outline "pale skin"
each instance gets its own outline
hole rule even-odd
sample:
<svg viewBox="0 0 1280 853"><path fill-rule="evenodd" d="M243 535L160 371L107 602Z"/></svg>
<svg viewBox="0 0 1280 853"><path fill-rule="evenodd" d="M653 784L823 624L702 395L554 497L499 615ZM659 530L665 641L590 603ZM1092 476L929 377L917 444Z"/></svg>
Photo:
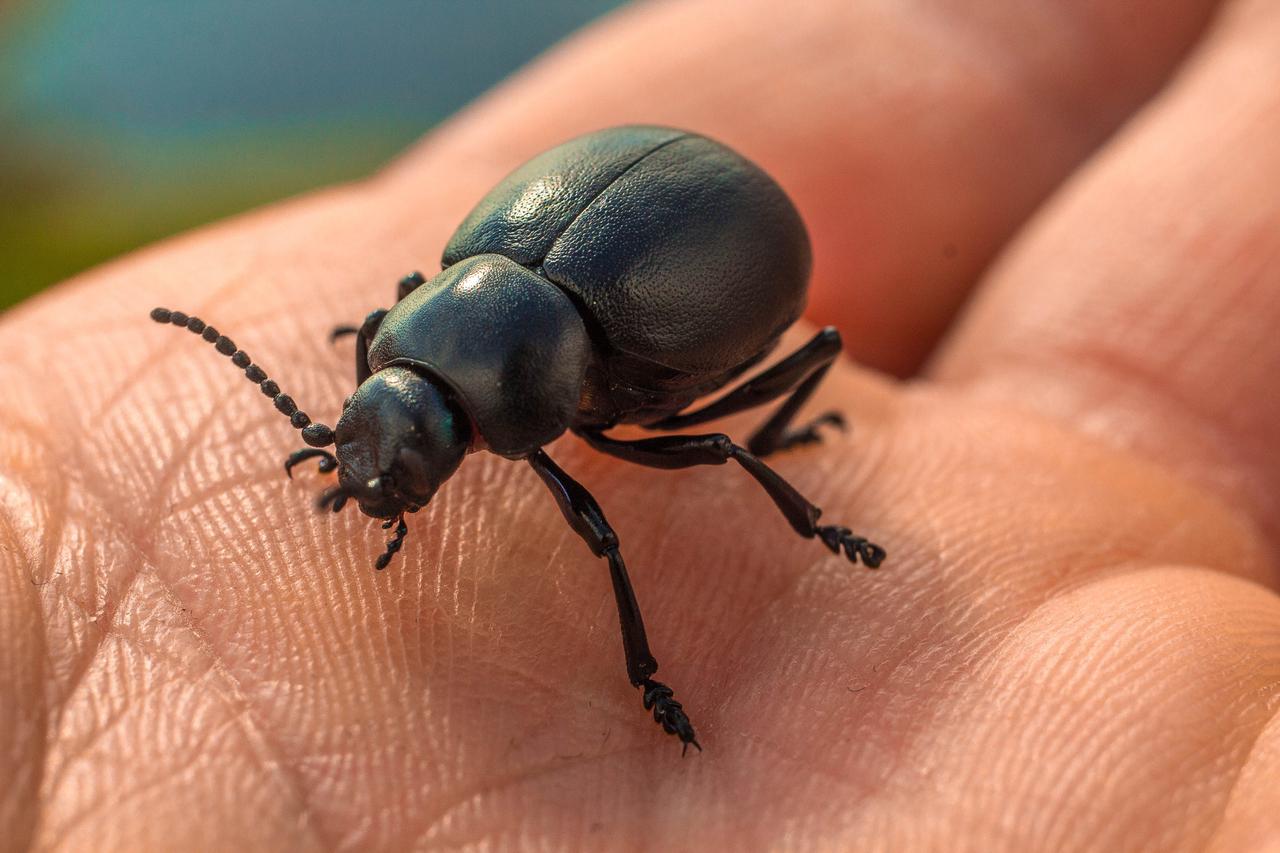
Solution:
<svg viewBox="0 0 1280 853"><path fill-rule="evenodd" d="M310 849L480 846L988 850L1280 850L1280 599L1275 595L1280 519L1280 6L1198 2L975 4L787 4L702 0L641 6L594 26L452 121L375 179L252 214L100 268L7 314L0 339L0 836L8 849ZM301 441L264 398L209 346L146 319L156 304L197 313L235 339L314 417L332 423L352 382L350 341L330 347L326 331L389 303L400 275L433 266L454 225L481 194L526 156L587 129L627 122L673 124L716 136L763 165L792 193L815 238L812 320L839 325L854 359L837 364L807 411L844 410L854 429L775 458L776 467L838 522L881 542L890 557L873 573L796 537L746 475L732 467L666 472L626 466L566 437L547 451L596 495L620 535L661 670L694 719L705 753L688 758L646 718L625 678L607 570L574 536L530 467L477 453L416 517L402 553L384 573L371 569L385 533L355 512L318 516L311 500L330 480L309 469L287 482L280 463ZM743 438L764 411L723 425Z"/></svg>

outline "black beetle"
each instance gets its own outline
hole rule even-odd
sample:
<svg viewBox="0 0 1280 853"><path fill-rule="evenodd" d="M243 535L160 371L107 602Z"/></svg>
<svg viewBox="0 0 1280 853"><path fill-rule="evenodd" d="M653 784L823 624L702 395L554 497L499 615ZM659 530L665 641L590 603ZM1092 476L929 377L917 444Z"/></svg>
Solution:
<svg viewBox="0 0 1280 853"><path fill-rule="evenodd" d="M789 424L842 349L836 329L824 328L806 346L700 409L683 411L761 361L802 311L811 263L809 240L798 213L780 187L758 167L707 137L670 128L635 126L604 130L576 138L532 159L497 185L467 217L444 249L443 271L429 280L417 272L400 281L395 307L373 311L359 327L338 327L333 336L356 335L356 387L334 429L312 421L241 349L198 318L157 307L151 318L199 333L259 385L311 446L289 455L284 469L318 456L321 472L338 471L338 482L319 501L337 512L353 497L363 512L397 529L375 565L384 568L407 534L404 516L424 506L470 451L485 450L530 464L550 489L569 524L610 567L629 678L666 732L700 748L692 726L669 687L652 679L657 670L615 534L592 495L551 460L542 448L569 429L599 451L657 469L737 462L763 487L797 532L874 569L885 551L844 527L817 524L821 511L760 460L774 451L817 440L818 425L844 426L834 411L796 430ZM787 399L742 448L723 434L683 435L624 441L603 434L623 422L655 430L679 430L767 403L789 393Z"/></svg>

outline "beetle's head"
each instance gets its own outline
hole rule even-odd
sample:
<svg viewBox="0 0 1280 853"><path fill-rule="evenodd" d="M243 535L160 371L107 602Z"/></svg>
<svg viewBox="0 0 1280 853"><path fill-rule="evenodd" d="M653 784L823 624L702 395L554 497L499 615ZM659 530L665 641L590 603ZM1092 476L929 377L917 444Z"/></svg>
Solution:
<svg viewBox="0 0 1280 853"><path fill-rule="evenodd" d="M471 443L470 423L438 382L408 367L394 366L381 370L363 382L347 401L336 429L312 421L279 386L230 339L195 316L158 307L150 315L157 322L185 328L212 345L258 386L310 446L289 455L284 468L292 477L292 467L307 459L318 458L321 473L338 471L339 484L323 493L318 505L337 512L352 498L366 515L386 520L382 527L397 529L375 566L384 569L407 535L404 515L425 506L439 487L457 468ZM322 448L337 443L337 456Z"/></svg>
<svg viewBox="0 0 1280 853"><path fill-rule="evenodd" d="M367 378L347 401L335 431L339 492L355 500L364 514L377 518L392 519L406 512L414 512L429 502L441 484L455 472L470 444L470 424L438 382L405 366L390 366Z"/></svg>

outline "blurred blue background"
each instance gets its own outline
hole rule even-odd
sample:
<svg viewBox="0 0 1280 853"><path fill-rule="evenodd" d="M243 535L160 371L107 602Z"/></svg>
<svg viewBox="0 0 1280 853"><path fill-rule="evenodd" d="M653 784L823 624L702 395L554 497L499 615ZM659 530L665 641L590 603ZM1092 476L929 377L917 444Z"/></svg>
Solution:
<svg viewBox="0 0 1280 853"><path fill-rule="evenodd" d="M0 308L102 260L209 220L316 186L367 174L440 121L561 38L619 5L623 0L462 0L433 2L398 0L356 4L334 0L114 0L0 1Z"/></svg>

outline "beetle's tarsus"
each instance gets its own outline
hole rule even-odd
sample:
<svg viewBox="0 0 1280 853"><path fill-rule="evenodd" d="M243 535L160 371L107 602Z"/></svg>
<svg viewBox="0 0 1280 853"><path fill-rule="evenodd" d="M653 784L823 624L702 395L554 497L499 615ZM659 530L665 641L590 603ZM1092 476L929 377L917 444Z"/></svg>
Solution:
<svg viewBox="0 0 1280 853"><path fill-rule="evenodd" d="M782 437L776 446L765 448L760 448L761 452L749 445L748 449L759 457L785 450L794 447L822 442L822 437L819 431L819 427L830 425L842 432L847 431L847 422L841 413L834 411L829 411L816 418L804 427L789 431Z"/></svg>
<svg viewBox="0 0 1280 853"><path fill-rule="evenodd" d="M878 568L886 556L886 551L881 547L860 536L855 536L849 528L832 525L823 525L814 527L815 535L834 553L838 554L843 550L849 561L856 564L859 560L870 569Z"/></svg>
<svg viewBox="0 0 1280 853"><path fill-rule="evenodd" d="M343 337L356 334L360 331L358 327L349 325L340 325L333 328L330 334L330 342L333 343Z"/></svg>
<svg viewBox="0 0 1280 853"><path fill-rule="evenodd" d="M687 753L687 749L691 744L701 752L702 748L696 738L696 734L688 717L683 710L681 703L673 698L674 692L669 686L651 679L645 679L639 686L643 692L643 704L645 709L652 711L655 722L659 724L665 732L679 738L682 743L682 757Z"/></svg>

